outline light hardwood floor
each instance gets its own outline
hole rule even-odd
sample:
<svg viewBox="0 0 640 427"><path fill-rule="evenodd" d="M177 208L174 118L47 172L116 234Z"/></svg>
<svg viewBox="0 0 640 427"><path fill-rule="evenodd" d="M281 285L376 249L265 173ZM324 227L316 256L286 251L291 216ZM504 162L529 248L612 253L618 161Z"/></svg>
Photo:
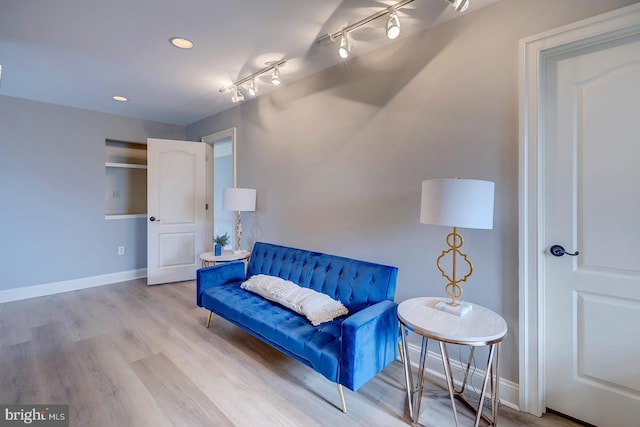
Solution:
<svg viewBox="0 0 640 427"><path fill-rule="evenodd" d="M345 388L348 413L344 414L338 409L339 398L336 386L309 368L287 357L225 321L214 316L210 330L205 327L208 311L195 306L195 282L186 282L149 287L140 280L14 302L0 304L0 404L70 404L70 425L84 427L121 426L378 426L385 427L410 425L406 405L402 364L395 362L356 393ZM578 426L552 414L539 418L500 407L498 426ZM425 426L452 426L453 418L448 398L424 398L419 422ZM460 409L461 423L472 426L472 419L464 409ZM438 384L431 383L429 388L445 392Z"/></svg>

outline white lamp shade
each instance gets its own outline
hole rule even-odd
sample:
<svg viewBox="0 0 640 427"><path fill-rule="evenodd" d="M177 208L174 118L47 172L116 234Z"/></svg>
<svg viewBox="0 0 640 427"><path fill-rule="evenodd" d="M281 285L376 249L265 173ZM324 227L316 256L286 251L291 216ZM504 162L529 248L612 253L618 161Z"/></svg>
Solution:
<svg viewBox="0 0 640 427"><path fill-rule="evenodd" d="M224 188L222 196L222 210L239 211L255 211L256 197L256 189L238 188Z"/></svg>
<svg viewBox="0 0 640 427"><path fill-rule="evenodd" d="M481 229L493 229L494 191L495 183L488 181L464 179L435 179L423 181L422 188L420 223L454 227Z"/></svg>

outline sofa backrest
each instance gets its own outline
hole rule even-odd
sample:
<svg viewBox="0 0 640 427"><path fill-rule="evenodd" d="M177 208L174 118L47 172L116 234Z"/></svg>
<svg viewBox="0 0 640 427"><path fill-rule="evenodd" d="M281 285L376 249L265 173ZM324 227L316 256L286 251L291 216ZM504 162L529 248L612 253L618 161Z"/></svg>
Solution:
<svg viewBox="0 0 640 427"><path fill-rule="evenodd" d="M385 300L394 300L398 268L332 255L287 247L261 242L256 242L253 248L247 272L247 277L259 274L277 276L295 283L301 286L307 287L326 294L340 301L353 313L375 303Z"/></svg>

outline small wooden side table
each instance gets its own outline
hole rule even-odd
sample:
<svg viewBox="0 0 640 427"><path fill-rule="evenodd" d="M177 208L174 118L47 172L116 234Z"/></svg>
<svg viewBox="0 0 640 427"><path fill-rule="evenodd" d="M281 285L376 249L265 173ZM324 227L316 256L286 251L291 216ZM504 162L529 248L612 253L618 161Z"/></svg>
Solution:
<svg viewBox="0 0 640 427"><path fill-rule="evenodd" d="M439 342L446 379L456 425L459 426L455 400L459 400L476 415L474 426L478 426L482 418L490 425L495 425L497 420L498 387L501 343L507 335L507 325L505 320L495 312L473 303L472 311L461 317L435 309L436 303L449 300L445 298L420 297L404 301L398 305L398 317L401 327L402 349L410 417L414 423L418 421L424 385L428 338ZM469 376L469 372L475 348L480 346L489 346L489 354L478 407L474 407L464 398L463 393ZM455 388L449 357L446 344L453 344L470 346L471 350L462 384L459 390ZM422 337L418 377L419 386L414 389L406 335L407 328ZM491 386L491 419L483 414L483 403L489 382Z"/></svg>
<svg viewBox="0 0 640 427"><path fill-rule="evenodd" d="M246 250L242 250L237 253L233 251L223 251L221 255L216 256L213 252L206 252L201 254L200 258L203 268L211 265L216 265L217 263L221 263L239 260L249 260L251 253Z"/></svg>

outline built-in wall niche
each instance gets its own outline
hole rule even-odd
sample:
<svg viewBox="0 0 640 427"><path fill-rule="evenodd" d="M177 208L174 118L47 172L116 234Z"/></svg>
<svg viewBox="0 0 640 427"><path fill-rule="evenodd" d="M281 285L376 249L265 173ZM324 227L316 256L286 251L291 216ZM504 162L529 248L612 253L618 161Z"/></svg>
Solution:
<svg viewBox="0 0 640 427"><path fill-rule="evenodd" d="M106 139L105 147L105 219L117 219L141 217L146 217L147 201L147 147L145 143L117 141Z"/></svg>

